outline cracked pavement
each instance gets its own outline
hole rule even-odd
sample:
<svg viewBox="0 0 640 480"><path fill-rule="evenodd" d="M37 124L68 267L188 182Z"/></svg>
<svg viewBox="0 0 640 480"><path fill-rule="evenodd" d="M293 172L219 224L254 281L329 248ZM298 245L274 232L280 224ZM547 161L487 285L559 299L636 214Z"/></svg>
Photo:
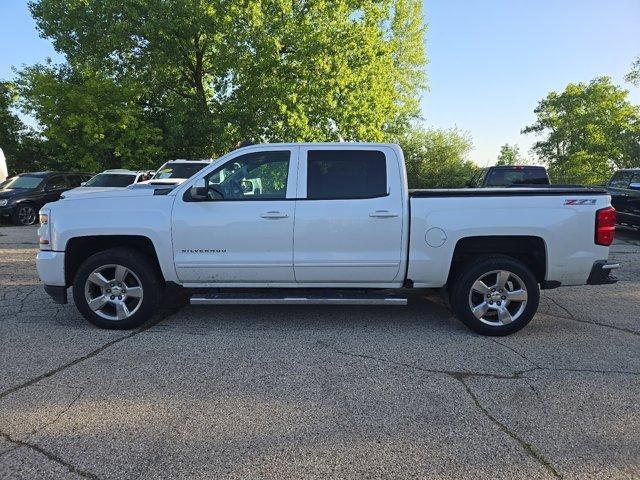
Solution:
<svg viewBox="0 0 640 480"><path fill-rule="evenodd" d="M620 231L610 257L623 264L618 285L565 288L543 292L540 312L525 330L504 338L484 338L473 334L451 316L436 293L412 301L408 307L266 306L199 307L184 305L184 295L172 292L157 317L140 329L128 332L98 330L83 320L73 305L55 305L43 291L35 273L36 228L0 227L0 364L0 478L154 479L159 478L523 478L640 478L640 232Z"/></svg>

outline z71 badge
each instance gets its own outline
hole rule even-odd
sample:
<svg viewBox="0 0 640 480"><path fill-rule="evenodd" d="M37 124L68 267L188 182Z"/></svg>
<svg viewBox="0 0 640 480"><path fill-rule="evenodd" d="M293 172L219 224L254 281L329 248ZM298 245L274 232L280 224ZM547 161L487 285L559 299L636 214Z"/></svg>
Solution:
<svg viewBox="0 0 640 480"><path fill-rule="evenodd" d="M595 205L596 203L596 199L566 199L564 205Z"/></svg>

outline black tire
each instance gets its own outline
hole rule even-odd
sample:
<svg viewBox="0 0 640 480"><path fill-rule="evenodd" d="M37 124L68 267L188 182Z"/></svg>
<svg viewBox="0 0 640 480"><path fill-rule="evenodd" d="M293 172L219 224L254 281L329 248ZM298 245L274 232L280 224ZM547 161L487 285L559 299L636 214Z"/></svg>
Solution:
<svg viewBox="0 0 640 480"><path fill-rule="evenodd" d="M11 218L13 224L20 226L29 226L34 225L38 223L38 212L32 204L28 203L21 203L16 206L13 210Z"/></svg>
<svg viewBox="0 0 640 480"><path fill-rule="evenodd" d="M141 326L153 316L159 306L164 286L160 273L151 258L138 250L127 248L115 248L96 253L84 261L80 266L75 276L73 286L73 296L76 307L89 322L101 328L110 329L132 329ZM85 293L88 278L97 268L110 268L109 265L119 265L124 267L135 276L135 283L139 283L143 293L140 303L132 315L122 319L106 319L101 316L89 306Z"/></svg>
<svg viewBox="0 0 640 480"><path fill-rule="evenodd" d="M529 323L537 311L540 297L540 292L537 280L531 270L524 264L518 260L511 257L498 255L489 256L485 255L466 263L458 269L458 273L451 282L450 293L450 303L456 317L472 330L482 335L489 336L504 336L517 332ZM515 300L506 302L499 297L497 302L489 298L490 295L498 295L498 292L489 291L486 296L473 289L477 279L492 278L493 271L505 271L514 274L509 279L511 286L521 281L526 289L527 298L525 302ZM511 310L517 310L517 316L505 315L505 319L514 318L508 323L504 323L498 318L497 305L501 302L505 302L502 310L506 310L509 303ZM493 302L486 315L480 319L473 313L472 306L477 301L478 305L484 302ZM497 286L499 282L496 274L496 283L489 288ZM506 287L507 295L512 294ZM495 309L495 319L490 316L494 315L493 309Z"/></svg>

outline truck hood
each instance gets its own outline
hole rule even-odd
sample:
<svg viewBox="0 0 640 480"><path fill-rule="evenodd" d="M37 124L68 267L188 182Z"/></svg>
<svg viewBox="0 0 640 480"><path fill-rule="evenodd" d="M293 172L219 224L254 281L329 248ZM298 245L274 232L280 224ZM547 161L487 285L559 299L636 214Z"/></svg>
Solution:
<svg viewBox="0 0 640 480"><path fill-rule="evenodd" d="M83 200L103 198L147 197L157 195L156 190L160 191L164 194L171 190L171 185L167 186L147 185L143 187L136 185L132 185L124 188L114 187L79 188L64 193L60 201Z"/></svg>
<svg viewBox="0 0 640 480"><path fill-rule="evenodd" d="M165 179L152 179L145 181L137 183L136 186L175 186L180 184L186 181L188 179L174 178L169 178Z"/></svg>
<svg viewBox="0 0 640 480"><path fill-rule="evenodd" d="M78 187L67 191L62 194L61 198L68 198L72 196L83 196L92 193L101 192L114 193L119 190L123 190L128 187Z"/></svg>

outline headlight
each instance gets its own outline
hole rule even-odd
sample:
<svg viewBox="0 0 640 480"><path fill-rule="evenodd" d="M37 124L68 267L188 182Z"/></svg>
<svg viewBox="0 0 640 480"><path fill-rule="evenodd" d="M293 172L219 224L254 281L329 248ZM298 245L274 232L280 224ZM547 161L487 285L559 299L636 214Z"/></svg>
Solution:
<svg viewBox="0 0 640 480"><path fill-rule="evenodd" d="M42 208L39 213L40 226L38 230L39 242L40 249L45 250L51 250L51 239L50 216L50 210Z"/></svg>
<svg viewBox="0 0 640 480"><path fill-rule="evenodd" d="M8 200L7 199L4 199L0 200L0 207L3 207L7 205L8 204Z"/></svg>

